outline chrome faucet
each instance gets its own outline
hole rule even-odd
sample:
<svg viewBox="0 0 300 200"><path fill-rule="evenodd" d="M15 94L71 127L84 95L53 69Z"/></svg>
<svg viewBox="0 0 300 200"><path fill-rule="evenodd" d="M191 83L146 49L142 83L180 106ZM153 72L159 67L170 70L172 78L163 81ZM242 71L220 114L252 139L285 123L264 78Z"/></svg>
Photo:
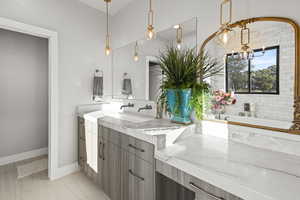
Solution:
<svg viewBox="0 0 300 200"><path fill-rule="evenodd" d="M148 104L143 107L141 107L138 109L138 113L139 112L143 110L152 110L152 106Z"/></svg>
<svg viewBox="0 0 300 200"><path fill-rule="evenodd" d="M122 110L123 108L127 108L132 107L130 108L134 107L134 104L133 103L129 103L125 105L123 105L119 108Z"/></svg>

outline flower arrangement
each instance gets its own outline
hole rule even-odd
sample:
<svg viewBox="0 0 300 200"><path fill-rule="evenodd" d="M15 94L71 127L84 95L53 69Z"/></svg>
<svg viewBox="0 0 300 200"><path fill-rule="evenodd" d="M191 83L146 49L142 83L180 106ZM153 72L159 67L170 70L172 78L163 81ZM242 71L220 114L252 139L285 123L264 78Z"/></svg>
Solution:
<svg viewBox="0 0 300 200"><path fill-rule="evenodd" d="M218 90L213 92L212 105L212 109L216 111L224 110L226 105L233 105L237 102L234 92L227 93L222 90Z"/></svg>

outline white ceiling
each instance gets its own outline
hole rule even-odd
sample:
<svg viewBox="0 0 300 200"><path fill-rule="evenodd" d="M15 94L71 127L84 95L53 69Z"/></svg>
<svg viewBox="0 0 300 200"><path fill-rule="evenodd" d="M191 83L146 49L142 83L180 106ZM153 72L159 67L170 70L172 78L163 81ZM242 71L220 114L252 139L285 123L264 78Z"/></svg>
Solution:
<svg viewBox="0 0 300 200"><path fill-rule="evenodd" d="M111 4L110 5L110 14L113 15L117 14L119 11L131 2L134 0L112 0ZM104 1L105 0L78 0L81 1L83 3L87 4L89 6L97 9L101 11L106 12L106 5Z"/></svg>

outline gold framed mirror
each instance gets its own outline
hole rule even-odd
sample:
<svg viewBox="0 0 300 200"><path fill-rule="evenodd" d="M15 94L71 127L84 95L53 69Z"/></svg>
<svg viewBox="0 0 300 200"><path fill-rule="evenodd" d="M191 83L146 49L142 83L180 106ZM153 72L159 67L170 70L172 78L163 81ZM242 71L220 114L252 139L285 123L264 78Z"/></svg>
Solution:
<svg viewBox="0 0 300 200"><path fill-rule="evenodd" d="M300 28L298 24L294 21L292 19L280 17L258 17L241 20L236 22L228 25L228 28L233 29L241 29L242 31L247 29L247 27L259 22L265 22L267 23L272 22L276 23L277 22L287 24L292 27L293 35L294 39L293 44L294 45L293 50L296 53L289 57L294 60L294 63L287 66L294 65L293 73L294 85L290 86L291 94L292 94L290 103L292 108L290 108L290 123L286 126L272 126L272 123L269 124L265 123L252 123L248 120L239 120L237 121L229 119L225 120L205 119L216 121L222 123L227 123L233 125L244 126L253 128L257 128L267 130L287 133L300 135ZM208 47L208 44L218 37L221 32L217 31L209 36L203 43L200 48L200 52L205 52ZM265 53L265 47L262 47L263 53ZM243 38L243 33L241 33L241 41ZM234 50L232 50L232 55L234 55ZM273 121L273 124L276 124L276 121ZM277 112L277 115L280 115L280 113ZM251 67L249 63L249 70ZM226 81L226 88L228 87ZM249 91L250 89L250 82L249 84ZM281 118L277 120L280 122ZM256 119L257 122L260 119ZM249 39L251 37L248 35ZM254 52L256 50L251 50ZM228 53L224 55L229 55ZM251 81L249 77L249 82ZM269 109L274 109L273 107ZM241 42L243 45L243 41ZM226 67L227 69L227 62ZM272 102L269 103L272 104Z"/></svg>

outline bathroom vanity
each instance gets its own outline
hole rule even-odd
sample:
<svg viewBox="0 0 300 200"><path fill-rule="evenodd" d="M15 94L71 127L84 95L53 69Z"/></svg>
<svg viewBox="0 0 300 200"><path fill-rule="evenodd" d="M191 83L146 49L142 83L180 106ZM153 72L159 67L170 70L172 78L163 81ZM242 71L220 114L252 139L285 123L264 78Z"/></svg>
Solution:
<svg viewBox="0 0 300 200"><path fill-rule="evenodd" d="M292 155L262 149L231 141L227 139L198 133L195 125L187 126L180 126L172 124L165 120L153 120L136 123L104 115L104 117L98 119L98 172L94 171L86 162L86 155L84 118L78 117L79 133L79 164L84 173L99 185L111 200L127 199L146 200L208 200L238 200L243 199L248 200L294 200L300 186L300 158ZM122 114L123 118L127 114Z"/></svg>

